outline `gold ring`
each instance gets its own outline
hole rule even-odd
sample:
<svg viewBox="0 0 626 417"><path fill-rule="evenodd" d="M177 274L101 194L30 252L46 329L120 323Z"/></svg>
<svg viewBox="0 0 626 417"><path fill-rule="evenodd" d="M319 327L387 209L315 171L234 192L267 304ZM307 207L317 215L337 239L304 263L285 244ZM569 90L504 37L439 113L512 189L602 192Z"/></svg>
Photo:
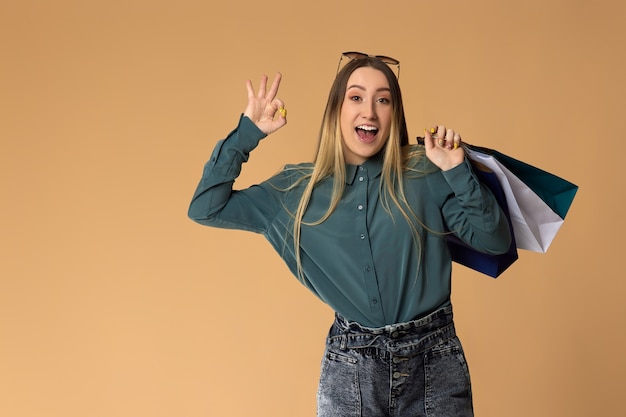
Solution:
<svg viewBox="0 0 626 417"><path fill-rule="evenodd" d="M278 112L282 115L283 119L285 116L286 118L287 112L286 108L281 106L280 108L279 106Z"/></svg>

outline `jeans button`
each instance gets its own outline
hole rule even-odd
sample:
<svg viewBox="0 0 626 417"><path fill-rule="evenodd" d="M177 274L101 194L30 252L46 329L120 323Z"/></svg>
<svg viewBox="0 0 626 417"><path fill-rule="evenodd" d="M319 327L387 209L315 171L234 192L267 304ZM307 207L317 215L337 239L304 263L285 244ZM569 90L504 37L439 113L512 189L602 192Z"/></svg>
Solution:
<svg viewBox="0 0 626 417"><path fill-rule="evenodd" d="M393 358L393 363L395 363L396 364L401 362L403 360L399 357L395 356Z"/></svg>
<svg viewBox="0 0 626 417"><path fill-rule="evenodd" d="M402 376L400 372L394 372L393 374L393 378L396 379L400 378Z"/></svg>

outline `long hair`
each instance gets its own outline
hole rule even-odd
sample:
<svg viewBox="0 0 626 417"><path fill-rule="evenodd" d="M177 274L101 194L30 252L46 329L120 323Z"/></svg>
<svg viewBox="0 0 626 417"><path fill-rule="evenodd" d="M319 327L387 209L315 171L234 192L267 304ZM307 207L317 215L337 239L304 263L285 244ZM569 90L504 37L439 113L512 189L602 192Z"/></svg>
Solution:
<svg viewBox="0 0 626 417"><path fill-rule="evenodd" d="M317 151L312 171L305 173L294 186L308 179L296 210L293 214L293 233L298 279L304 279L300 255L300 238L302 224L314 226L322 223L334 212L344 192L346 175L340 119L342 107L349 78L356 69L363 67L370 67L380 71L384 74L389 84L391 94L392 116L389 136L383 148L383 163L380 186L382 204L391 217L390 201L397 207L410 226L415 240L419 243L420 239L414 221L420 222L406 202L402 179L405 172L410 169L408 161L423 151L408 146L408 134L400 87L396 76L389 66L377 58L369 57L367 58L350 60L338 73L330 90L320 129ZM303 218L315 187L319 182L330 177L333 182L333 189L328 209L322 217L310 222L304 222Z"/></svg>

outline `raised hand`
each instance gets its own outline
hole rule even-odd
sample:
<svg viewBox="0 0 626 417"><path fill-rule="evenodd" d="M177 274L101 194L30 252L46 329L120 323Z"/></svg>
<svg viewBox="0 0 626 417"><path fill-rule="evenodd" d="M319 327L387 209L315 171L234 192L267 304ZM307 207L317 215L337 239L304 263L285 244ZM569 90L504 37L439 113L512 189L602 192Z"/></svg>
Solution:
<svg viewBox="0 0 626 417"><path fill-rule="evenodd" d="M444 126L434 126L431 130L425 129L424 143L427 157L437 166L442 170L448 170L453 168L462 163L466 154L461 146L461 138L459 134L451 129L448 129Z"/></svg>
<svg viewBox="0 0 626 417"><path fill-rule="evenodd" d="M255 93L251 80L247 80L248 103L244 115L254 122L259 129L268 135L282 127L286 124L286 112L283 101L276 97L282 76L279 72L275 78L269 90L267 90L267 85L268 77L263 74L258 93Z"/></svg>

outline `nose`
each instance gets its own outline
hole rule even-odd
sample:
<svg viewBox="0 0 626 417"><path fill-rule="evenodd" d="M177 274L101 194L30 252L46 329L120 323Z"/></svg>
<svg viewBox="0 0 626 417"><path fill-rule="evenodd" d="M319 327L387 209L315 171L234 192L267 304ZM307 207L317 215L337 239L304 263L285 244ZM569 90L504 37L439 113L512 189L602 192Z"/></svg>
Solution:
<svg viewBox="0 0 626 417"><path fill-rule="evenodd" d="M364 104L362 110L362 114L361 112L362 117L368 119L373 120L377 119L376 107L375 106L376 102L372 100Z"/></svg>

